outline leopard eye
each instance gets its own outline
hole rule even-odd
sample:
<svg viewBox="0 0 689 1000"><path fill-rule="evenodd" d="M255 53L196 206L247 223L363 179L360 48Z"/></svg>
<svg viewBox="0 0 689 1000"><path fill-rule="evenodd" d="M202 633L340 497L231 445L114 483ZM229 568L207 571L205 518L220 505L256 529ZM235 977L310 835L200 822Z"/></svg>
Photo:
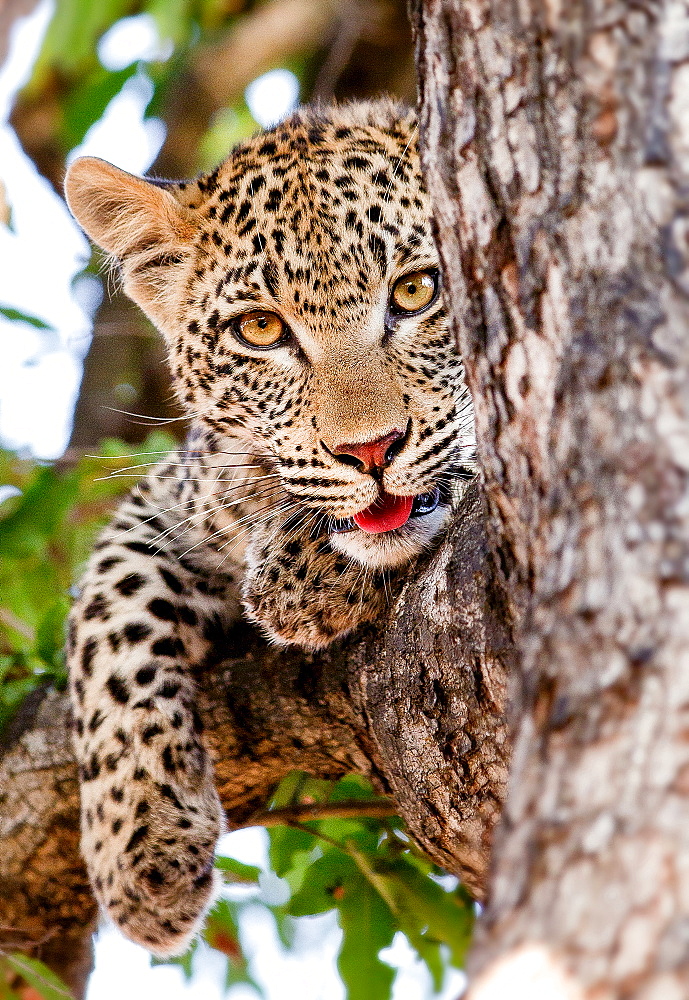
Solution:
<svg viewBox="0 0 689 1000"><path fill-rule="evenodd" d="M431 303L435 296L437 288L437 277L432 271L415 271L399 279L393 287L391 297L391 307L398 313L416 313L423 309Z"/></svg>
<svg viewBox="0 0 689 1000"><path fill-rule="evenodd" d="M286 333L286 325L277 314L267 311L256 311L240 315L235 322L235 328L239 338L255 348L269 348L275 346L282 341Z"/></svg>

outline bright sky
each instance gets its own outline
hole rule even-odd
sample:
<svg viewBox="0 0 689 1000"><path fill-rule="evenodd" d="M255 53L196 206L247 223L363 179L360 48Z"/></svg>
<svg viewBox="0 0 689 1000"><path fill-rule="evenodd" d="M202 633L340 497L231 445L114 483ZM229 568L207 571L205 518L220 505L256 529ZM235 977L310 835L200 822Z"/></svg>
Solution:
<svg viewBox="0 0 689 1000"><path fill-rule="evenodd" d="M7 121L12 95L26 80L53 10L53 0L43 0L33 14L15 26L9 56L0 70L0 174L12 212L12 232L0 223L0 304L36 316L55 327L48 332L0 319L0 444L46 459L59 457L67 443L85 355L90 342L92 316L100 301L100 282L89 276L73 281L89 256L89 246L62 203L25 155ZM333 914L300 920L294 951L285 954L268 913L258 906L250 908L241 926L241 938L256 980L264 986L268 1000L342 1000L344 992L334 965L340 934ZM201 948L190 984L176 967L151 967L148 953L125 940L113 926L100 931L96 943L96 964L86 1000L157 1000L221 1000L224 959L207 947ZM151 165L164 139L164 124L157 119L143 119L152 86L143 73L128 81L74 155L87 153L105 158L132 172L143 173ZM153 20L145 14L121 20L99 43L99 57L106 67L114 70L130 63L133 58L165 58L171 52L158 37ZM245 96L253 116L264 128L289 113L298 101L299 80L287 70L276 69L251 82ZM402 935L397 936L385 959L401 970L395 982L394 1000L427 1000L431 995L430 978ZM266 834L259 829L230 833L223 843L223 852L247 863L266 866ZM441 1000L455 1000L464 984L463 975L451 972ZM239 985L226 994L233 1000L256 1000L254 991Z"/></svg>

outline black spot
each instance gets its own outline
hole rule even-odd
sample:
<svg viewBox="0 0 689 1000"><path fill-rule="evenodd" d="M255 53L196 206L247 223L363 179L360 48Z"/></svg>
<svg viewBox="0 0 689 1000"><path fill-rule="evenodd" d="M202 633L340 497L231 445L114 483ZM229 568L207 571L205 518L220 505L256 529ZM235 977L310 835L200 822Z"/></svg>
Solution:
<svg viewBox="0 0 689 1000"><path fill-rule="evenodd" d="M119 650L122 640L122 634L116 631L111 631L113 632L108 633L108 642L113 652L117 652Z"/></svg>
<svg viewBox="0 0 689 1000"><path fill-rule="evenodd" d="M102 593L97 593L86 606L83 611L83 617L87 620L98 618L104 622L109 616L109 604L105 597Z"/></svg>
<svg viewBox="0 0 689 1000"><path fill-rule="evenodd" d="M115 589L124 596L130 596L134 594L146 583L146 579L138 573L130 573L115 584Z"/></svg>
<svg viewBox="0 0 689 1000"><path fill-rule="evenodd" d="M165 880L162 872L157 867L152 867L142 874L144 879L154 888L162 886Z"/></svg>
<svg viewBox="0 0 689 1000"><path fill-rule="evenodd" d="M247 199L241 203L235 221L236 225L240 225L248 216L251 209L251 204Z"/></svg>
<svg viewBox="0 0 689 1000"><path fill-rule="evenodd" d="M149 665L139 669L136 673L135 678L138 684L143 685L149 684L154 678L156 674L156 667Z"/></svg>
<svg viewBox="0 0 689 1000"><path fill-rule="evenodd" d="M158 696L168 699L174 698L180 690L181 684L178 682L168 680L154 693Z"/></svg>
<svg viewBox="0 0 689 1000"><path fill-rule="evenodd" d="M170 657L176 657L178 652L178 641L168 637L154 641L151 647L151 652L155 655Z"/></svg>
<svg viewBox="0 0 689 1000"><path fill-rule="evenodd" d="M111 827L113 835L117 835L119 832L123 824L123 820L119 818L113 822Z"/></svg>
<svg viewBox="0 0 689 1000"><path fill-rule="evenodd" d="M104 573L114 566L122 562L121 556L111 556L105 558L98 563L97 568L97 573Z"/></svg>
<svg viewBox="0 0 689 1000"><path fill-rule="evenodd" d="M127 704L129 697L129 690L124 679L114 673L107 679L106 686L113 700L120 704Z"/></svg>
<svg viewBox="0 0 689 1000"><path fill-rule="evenodd" d="M178 609L179 617L185 623L191 625L196 625L198 620L196 612L191 608L185 605L181 605Z"/></svg>
<svg viewBox="0 0 689 1000"><path fill-rule="evenodd" d="M158 723L154 723L144 728L142 735L142 742L147 745L157 736L164 732L163 728Z"/></svg>
<svg viewBox="0 0 689 1000"><path fill-rule="evenodd" d="M133 542L135 541L125 543L124 547L131 551L150 556L155 556L158 552L158 548L142 542Z"/></svg>
<svg viewBox="0 0 689 1000"><path fill-rule="evenodd" d="M130 852L136 848L147 836L149 831L148 825L141 825L134 831L125 848L125 852Z"/></svg>
<svg viewBox="0 0 689 1000"><path fill-rule="evenodd" d="M100 709L96 709L91 718L88 724L88 727L91 733L95 733L101 725L105 719L105 717Z"/></svg>
<svg viewBox="0 0 689 1000"><path fill-rule="evenodd" d="M149 637L152 632L152 628L148 625L142 622L133 622L126 625L123 630L123 634L129 643L135 644Z"/></svg>
<svg viewBox="0 0 689 1000"><path fill-rule="evenodd" d="M370 166L369 161L361 157L355 156L350 156L344 162L345 168L351 170L357 169L366 171Z"/></svg>
<svg viewBox="0 0 689 1000"><path fill-rule="evenodd" d="M92 675L92 670L93 660L99 644L95 638L90 638L86 640L83 649L81 659L81 666L84 673L88 678Z"/></svg>
<svg viewBox="0 0 689 1000"><path fill-rule="evenodd" d="M177 808L181 810L183 807L172 788L168 783L159 785L160 795L167 799Z"/></svg>
<svg viewBox="0 0 689 1000"><path fill-rule="evenodd" d="M161 620L176 622L178 617L176 607L168 601L161 598L156 598L149 602L147 606L148 611L157 618Z"/></svg>
<svg viewBox="0 0 689 1000"><path fill-rule="evenodd" d="M265 178L261 175L256 175L251 181L247 189L247 193L252 196L256 194L265 184Z"/></svg>
<svg viewBox="0 0 689 1000"><path fill-rule="evenodd" d="M369 235L368 245L371 252L379 267L381 274L385 273L387 257L386 243L379 237L373 233Z"/></svg>
<svg viewBox="0 0 689 1000"><path fill-rule="evenodd" d="M193 884L196 889L202 889L207 887L210 883L212 879L212 875L210 872L206 872L195 879Z"/></svg>
<svg viewBox="0 0 689 1000"><path fill-rule="evenodd" d="M171 572L164 567L160 567L159 570L161 576L169 588L171 590L176 594L181 594L184 588L182 582Z"/></svg>
<svg viewBox="0 0 689 1000"><path fill-rule="evenodd" d="M163 768L169 773L173 773L177 770L173 758L172 751L169 745L164 748L162 756Z"/></svg>

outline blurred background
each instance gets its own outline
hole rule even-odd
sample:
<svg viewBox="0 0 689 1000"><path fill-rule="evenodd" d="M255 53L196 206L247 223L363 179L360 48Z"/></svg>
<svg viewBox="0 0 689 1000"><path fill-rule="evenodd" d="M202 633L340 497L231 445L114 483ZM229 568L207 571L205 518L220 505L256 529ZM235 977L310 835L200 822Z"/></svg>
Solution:
<svg viewBox="0 0 689 1000"><path fill-rule="evenodd" d="M65 165L75 156L88 153L108 159L125 169L170 178L185 178L215 166L238 140L282 118L300 102L391 94L413 103L415 94L410 32L403 0L270 0L261 4L232 0L62 0L32 4L30 0L5 0L0 22L0 46L10 50L0 75L0 106L6 123L0 136L0 216L6 225L0 229L0 440L42 458L57 458L68 448L91 448L107 435L135 443L147 430L117 410L142 411L153 417L176 416L159 339L145 319L112 287L106 289L88 246L68 216L61 195ZM12 14L34 7L31 17L13 25ZM16 312L34 320L18 327Z"/></svg>
<svg viewBox="0 0 689 1000"><path fill-rule="evenodd" d="M82 153L100 156L129 171L180 179L214 167L240 139L280 120L299 103L391 94L413 104L415 89L411 40L404 0L30 0L0 0L0 729L9 723L24 697L41 685L65 686L63 635L70 590L99 525L141 467L171 446L185 430L172 395L161 340L147 321L99 270L99 259L70 218L61 194L66 164ZM460 886L413 851L398 820L347 822L330 819L299 829L246 830L230 835L222 846L227 889L200 944L178 963L151 966L150 957L109 928L100 931L89 999L188 996L315 1000L418 1000L457 997L473 911ZM274 803L315 802L372 794L352 779L337 787L298 774L276 793Z"/></svg>

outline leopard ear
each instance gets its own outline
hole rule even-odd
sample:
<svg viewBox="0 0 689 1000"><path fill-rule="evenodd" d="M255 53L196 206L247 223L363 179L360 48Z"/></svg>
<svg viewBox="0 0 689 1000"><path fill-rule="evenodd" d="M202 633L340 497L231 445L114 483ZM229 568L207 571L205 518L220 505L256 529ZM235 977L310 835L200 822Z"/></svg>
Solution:
<svg viewBox="0 0 689 1000"><path fill-rule="evenodd" d="M65 177L65 191L70 210L89 237L121 263L125 290L155 322L164 326L169 310L172 279L170 267L183 261L188 254L197 225L193 212L178 202L169 189L126 172L102 160L92 157L83 157L74 161Z"/></svg>

